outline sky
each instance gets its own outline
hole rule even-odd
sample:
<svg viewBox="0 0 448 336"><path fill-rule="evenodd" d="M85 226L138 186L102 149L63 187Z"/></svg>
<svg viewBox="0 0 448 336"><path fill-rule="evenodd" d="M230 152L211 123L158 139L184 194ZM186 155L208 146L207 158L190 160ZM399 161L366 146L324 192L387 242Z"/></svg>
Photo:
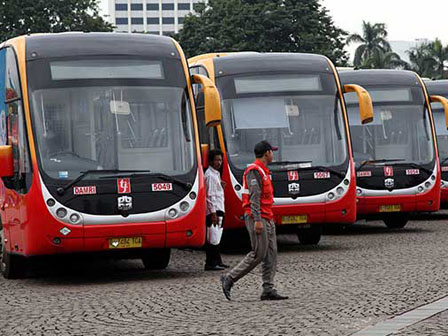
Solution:
<svg viewBox="0 0 448 336"><path fill-rule="evenodd" d="M351 33L357 33L362 34L362 21L364 20L373 23L385 23L388 34L389 41L412 41L425 38L431 40L437 38L441 39L444 44L448 44L448 0L425 0L421 2L408 0L320 0L321 4L329 10L329 15L333 18L335 25ZM108 0L99 0L103 11L107 11L108 4ZM352 55L355 45L347 48Z"/></svg>
<svg viewBox="0 0 448 336"><path fill-rule="evenodd" d="M336 25L350 33L362 33L362 21L364 20L373 23L385 23L389 35L388 37L390 41L414 41L415 39L426 38L433 40L437 37L441 39L445 45L448 43L448 0L426 0L422 2L407 0L373 0L369 1L361 0L320 0L321 4L328 9Z"/></svg>

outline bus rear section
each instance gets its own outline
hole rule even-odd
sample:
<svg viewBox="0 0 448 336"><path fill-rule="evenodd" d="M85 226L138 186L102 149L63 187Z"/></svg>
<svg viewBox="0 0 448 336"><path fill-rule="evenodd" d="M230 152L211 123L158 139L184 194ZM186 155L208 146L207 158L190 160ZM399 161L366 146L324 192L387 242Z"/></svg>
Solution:
<svg viewBox="0 0 448 336"><path fill-rule="evenodd" d="M0 191L0 211L2 227L2 274L8 278L22 276L25 270L27 256L85 252L106 252L113 256L141 257L147 269L160 269L168 266L171 247L202 246L205 238L205 194L194 104L192 100L191 81L183 52L173 39L149 35L93 33L69 33L63 34L34 35L16 38L0 45L1 83L5 103L1 108L0 153L2 157ZM208 86L207 93L216 89Z"/></svg>
<svg viewBox="0 0 448 336"><path fill-rule="evenodd" d="M354 96L346 95L347 110L348 110L357 178L358 218L378 218L383 220L388 228L401 228L405 226L411 213L438 211L440 201L440 174L433 119L429 103L429 98L422 82L418 75L409 71L386 70L341 71L340 76L342 83L356 83L363 86L371 94L374 110L374 121L368 125L361 125L358 116L358 105Z"/></svg>
<svg viewBox="0 0 448 336"><path fill-rule="evenodd" d="M432 81L424 81L431 99L431 106L435 125L439 157L441 173L441 207L446 208L448 207L448 136L446 112L444 106L447 102L443 100L448 98L448 80L436 80ZM435 100L434 97L438 97Z"/></svg>
<svg viewBox="0 0 448 336"><path fill-rule="evenodd" d="M203 147L219 148L225 153L222 176L227 184L225 190L226 216L225 229L244 228L242 204L242 180L245 167L254 161L254 144L265 139L280 149L274 153L275 160L269 167L274 188L274 212L278 230L294 230L303 244L316 244L320 241L322 223L351 223L355 221L356 215L354 167L352 163L350 144L348 140L348 126L341 87L332 64L327 58L318 55L300 54L243 52L200 55L189 60L190 70L195 73L207 76L217 85L222 103L222 125L200 131ZM369 100L357 85L349 88L360 93L363 106L368 106ZM371 107L363 110L363 120L367 120L372 112ZM199 92L197 103L199 119L201 101ZM199 125L206 125L200 118Z"/></svg>

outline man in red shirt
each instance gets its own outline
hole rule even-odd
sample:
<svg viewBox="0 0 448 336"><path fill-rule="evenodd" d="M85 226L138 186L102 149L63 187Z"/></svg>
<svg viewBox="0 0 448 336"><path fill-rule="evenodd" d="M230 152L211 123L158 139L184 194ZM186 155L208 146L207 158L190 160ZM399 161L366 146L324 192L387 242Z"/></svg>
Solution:
<svg viewBox="0 0 448 336"><path fill-rule="evenodd" d="M255 145L254 152L257 159L247 167L243 177L243 204L245 223L250 237L252 249L241 262L226 275L221 276L222 289L227 299L230 300L230 291L234 283L244 276L263 261L262 268L263 290L260 300L283 300L289 297L278 294L274 288L273 281L276 270L277 258L277 247L275 225L273 219L274 218L272 210L273 200L273 187L271 181L271 175L267 165L273 161L273 151L278 149L272 146L266 141L261 141Z"/></svg>

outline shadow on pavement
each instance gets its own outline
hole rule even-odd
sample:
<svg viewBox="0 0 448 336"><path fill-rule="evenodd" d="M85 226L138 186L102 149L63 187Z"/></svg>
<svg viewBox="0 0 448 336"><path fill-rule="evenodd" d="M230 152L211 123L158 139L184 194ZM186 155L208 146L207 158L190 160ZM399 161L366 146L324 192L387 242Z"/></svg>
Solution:
<svg viewBox="0 0 448 336"><path fill-rule="evenodd" d="M162 270L145 270L140 260L125 259L119 260L109 258L90 256L85 256L51 256L30 258L29 264L28 281L38 282L42 284L55 285L59 284L64 285L68 284L81 285L124 282L133 281L165 279L189 278L202 277L204 272L198 272L197 266L189 268L185 267L179 268L175 266Z"/></svg>
<svg viewBox="0 0 448 336"><path fill-rule="evenodd" d="M397 234L420 233L426 233L434 231L423 227L415 228L414 227L410 228L392 229L388 228L384 225L360 224L354 224L345 227L339 226L328 226L324 228L324 235L331 235L335 236L342 235L347 236L362 235L385 234Z"/></svg>

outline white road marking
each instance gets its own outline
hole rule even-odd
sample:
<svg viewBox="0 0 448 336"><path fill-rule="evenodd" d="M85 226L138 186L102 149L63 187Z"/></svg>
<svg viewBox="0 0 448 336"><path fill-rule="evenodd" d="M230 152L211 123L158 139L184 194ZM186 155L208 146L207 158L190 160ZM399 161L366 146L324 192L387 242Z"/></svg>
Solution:
<svg viewBox="0 0 448 336"><path fill-rule="evenodd" d="M402 329L410 326L448 309L448 296L429 304L421 306L413 310L384 321L372 326L366 328L351 335L353 336L386 336L397 332Z"/></svg>

